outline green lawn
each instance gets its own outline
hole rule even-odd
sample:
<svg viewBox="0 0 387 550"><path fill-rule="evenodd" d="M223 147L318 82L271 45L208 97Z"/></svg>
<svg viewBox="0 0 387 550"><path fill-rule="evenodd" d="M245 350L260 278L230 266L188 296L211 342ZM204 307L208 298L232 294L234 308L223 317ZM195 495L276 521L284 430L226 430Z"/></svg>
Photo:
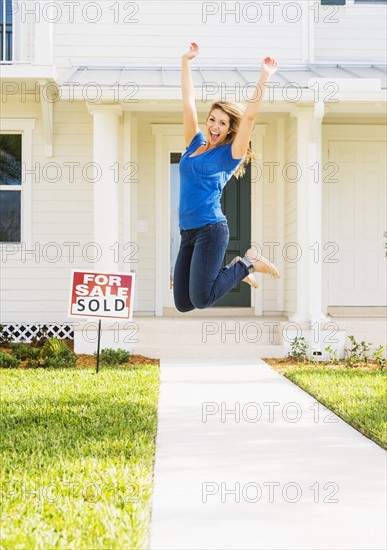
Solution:
<svg viewBox="0 0 387 550"><path fill-rule="evenodd" d="M288 368L283 374L315 398L325 406L361 432L387 450L387 423L386 386L387 370L361 370L342 368L331 369L322 367L300 366Z"/></svg>
<svg viewBox="0 0 387 550"><path fill-rule="evenodd" d="M148 543L148 531L151 506L159 382L159 368L156 364L146 366L103 368L97 375L94 368L57 370L33 369L0 369L2 422L1 431L1 462L2 530L0 547L7 550L28 549L38 550L61 549L129 549L145 548Z"/></svg>

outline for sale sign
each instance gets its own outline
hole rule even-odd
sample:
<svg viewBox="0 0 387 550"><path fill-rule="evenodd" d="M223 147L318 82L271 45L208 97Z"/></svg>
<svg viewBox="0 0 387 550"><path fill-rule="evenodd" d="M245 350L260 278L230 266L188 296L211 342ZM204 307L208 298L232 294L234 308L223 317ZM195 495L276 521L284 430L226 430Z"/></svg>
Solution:
<svg viewBox="0 0 387 550"><path fill-rule="evenodd" d="M134 281L134 274L87 272L73 270L70 297L70 303L69 316L93 317L104 318L118 318L128 320L132 320Z"/></svg>

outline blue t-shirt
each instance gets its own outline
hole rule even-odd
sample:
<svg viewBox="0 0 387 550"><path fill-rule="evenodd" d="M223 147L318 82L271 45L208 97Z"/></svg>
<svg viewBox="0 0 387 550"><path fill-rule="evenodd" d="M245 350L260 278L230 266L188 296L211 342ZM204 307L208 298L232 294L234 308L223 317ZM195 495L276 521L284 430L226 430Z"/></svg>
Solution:
<svg viewBox="0 0 387 550"><path fill-rule="evenodd" d="M223 189L243 159L233 159L231 151L232 143L214 147L194 157L189 157L201 146L207 142L200 129L182 155L179 165L180 184L179 221L180 229L192 229L203 226L209 223L217 223L226 219L221 209L220 203Z"/></svg>

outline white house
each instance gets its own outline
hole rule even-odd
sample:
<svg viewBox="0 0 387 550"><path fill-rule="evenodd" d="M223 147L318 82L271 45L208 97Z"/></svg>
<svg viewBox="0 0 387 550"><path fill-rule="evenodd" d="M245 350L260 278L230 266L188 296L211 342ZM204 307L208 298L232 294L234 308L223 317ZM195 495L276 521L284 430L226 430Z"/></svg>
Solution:
<svg viewBox="0 0 387 550"><path fill-rule="evenodd" d="M345 336L353 334L376 345L385 343L386 269L386 56L387 0L324 0L211 2L76 0L0 0L1 8L1 207L1 322L15 338L30 338L39 325L48 324L61 336L75 332L76 350L95 350L95 323L68 318L70 274L73 269L105 270L137 273L133 324L104 323L103 346L126 347L156 357L163 353L257 353L262 356L283 354L295 330L311 338L314 349L323 351L328 344L342 348ZM176 222L179 159L184 150L180 72L181 56L193 41L200 43L201 53L192 63L199 118L202 130L212 101L219 99L247 101L259 76L261 61L267 54L279 60L279 70L271 80L253 133L252 148L258 157L242 181L230 180L224 206L231 221L230 258L252 243L277 264L282 276L280 281L262 278L257 291L242 284L216 307L180 315L173 306L171 273L179 237Z"/></svg>

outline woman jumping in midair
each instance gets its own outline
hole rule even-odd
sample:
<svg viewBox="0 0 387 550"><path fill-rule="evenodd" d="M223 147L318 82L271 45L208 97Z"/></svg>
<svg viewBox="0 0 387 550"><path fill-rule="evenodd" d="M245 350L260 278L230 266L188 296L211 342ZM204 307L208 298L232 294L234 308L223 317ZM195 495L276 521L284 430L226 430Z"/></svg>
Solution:
<svg viewBox="0 0 387 550"><path fill-rule="evenodd" d="M254 287L258 286L253 272L261 272L278 279L279 275L276 266L252 249L247 250L243 258L237 257L227 266L221 270L222 264L229 240L229 232L227 220L222 211L220 203L223 188L234 173L237 178L245 172L244 165L254 156L248 148L257 115L263 100L265 84L277 69L277 62L272 58L268 57L263 60L259 81L253 97L249 102L245 111L237 104L223 101L215 102L211 107L206 121L207 133L206 138L199 129L195 101L195 95L190 67L190 62L199 54L199 46L192 41L189 52L182 56L182 93L183 97L185 142L187 146L179 164L180 182L179 220L181 243L174 270L174 299L177 310L187 312L196 308L201 309L211 306L226 294L242 280Z"/></svg>

